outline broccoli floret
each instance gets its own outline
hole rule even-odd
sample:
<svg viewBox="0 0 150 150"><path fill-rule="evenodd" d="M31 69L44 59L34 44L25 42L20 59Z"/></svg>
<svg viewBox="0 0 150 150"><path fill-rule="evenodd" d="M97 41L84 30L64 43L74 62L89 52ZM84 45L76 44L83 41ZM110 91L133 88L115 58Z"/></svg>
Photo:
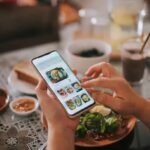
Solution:
<svg viewBox="0 0 150 150"><path fill-rule="evenodd" d="M118 128L120 124L120 122L116 116L113 116L108 118L104 121L106 121L107 131L108 133L112 133L116 131Z"/></svg>
<svg viewBox="0 0 150 150"><path fill-rule="evenodd" d="M87 130L85 126L80 124L77 126L76 132L76 136L79 138L84 138L86 134Z"/></svg>
<svg viewBox="0 0 150 150"><path fill-rule="evenodd" d="M103 120L103 116L99 113L95 112L96 113L90 113L86 114L82 122L82 123L88 130L92 130L99 131L99 128L101 120Z"/></svg>

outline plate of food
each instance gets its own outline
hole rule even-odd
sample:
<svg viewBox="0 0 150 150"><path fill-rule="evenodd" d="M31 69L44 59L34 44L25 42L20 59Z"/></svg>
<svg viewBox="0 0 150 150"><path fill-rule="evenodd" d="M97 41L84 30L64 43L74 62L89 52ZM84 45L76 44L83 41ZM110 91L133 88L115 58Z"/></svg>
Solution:
<svg viewBox="0 0 150 150"><path fill-rule="evenodd" d="M15 65L8 78L8 82L12 88L22 93L33 95L35 94L35 88L38 83L38 82L40 78L39 76L32 65L29 61L22 61Z"/></svg>
<svg viewBox="0 0 150 150"><path fill-rule="evenodd" d="M80 119L79 125L77 126L76 133L76 140L75 144L76 146L87 147L100 147L109 145L117 142L123 139L124 138L134 129L136 121L136 118L132 117L124 117L118 114L110 109L105 107L101 105L97 105L88 112L81 116Z"/></svg>

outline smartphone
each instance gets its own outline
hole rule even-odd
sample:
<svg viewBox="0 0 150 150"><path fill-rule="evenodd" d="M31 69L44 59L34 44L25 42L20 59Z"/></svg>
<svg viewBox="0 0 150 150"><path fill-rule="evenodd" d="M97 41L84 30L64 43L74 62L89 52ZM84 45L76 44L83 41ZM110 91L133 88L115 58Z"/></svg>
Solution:
<svg viewBox="0 0 150 150"><path fill-rule="evenodd" d="M32 63L38 72L45 81L46 82L48 87L53 93L57 98L64 108L69 116L70 117L72 118L77 116L86 111L94 105L95 103L94 99L93 99L87 91L86 89L82 88L79 80L72 71L68 64L65 61L61 55L56 51L51 51L53 52L50 52L32 59Z"/></svg>

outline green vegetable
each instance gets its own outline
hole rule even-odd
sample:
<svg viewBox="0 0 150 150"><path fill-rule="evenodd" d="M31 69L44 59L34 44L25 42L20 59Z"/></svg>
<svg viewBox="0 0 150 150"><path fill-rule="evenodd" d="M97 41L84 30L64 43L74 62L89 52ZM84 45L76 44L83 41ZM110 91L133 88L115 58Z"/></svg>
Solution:
<svg viewBox="0 0 150 150"><path fill-rule="evenodd" d="M104 121L106 121L106 127L107 125L106 129L107 127L107 132L110 133L111 133L115 132L118 128L120 124L120 123L119 119L115 116L113 116L108 118Z"/></svg>
<svg viewBox="0 0 150 150"><path fill-rule="evenodd" d="M101 120L99 128L99 132L102 134L104 134L106 130L106 124L104 119L102 120Z"/></svg>
<svg viewBox="0 0 150 150"><path fill-rule="evenodd" d="M80 138L84 138L86 134L87 130L84 125L79 124L77 127L76 132L76 136Z"/></svg>
<svg viewBox="0 0 150 150"><path fill-rule="evenodd" d="M92 130L99 131L99 127L100 123L103 118L103 117L100 113L94 112L95 113L90 113L86 114L82 122L82 123L88 130Z"/></svg>
<svg viewBox="0 0 150 150"><path fill-rule="evenodd" d="M97 112L92 112L94 113L87 113L84 115L80 117L80 121L78 127L77 125L76 134L78 138L82 138L86 136L87 132L93 132L95 135L95 133L101 135L105 136L105 134L110 134L116 131L120 125L121 124L121 120L119 115L113 112L107 116L103 116L101 113Z"/></svg>

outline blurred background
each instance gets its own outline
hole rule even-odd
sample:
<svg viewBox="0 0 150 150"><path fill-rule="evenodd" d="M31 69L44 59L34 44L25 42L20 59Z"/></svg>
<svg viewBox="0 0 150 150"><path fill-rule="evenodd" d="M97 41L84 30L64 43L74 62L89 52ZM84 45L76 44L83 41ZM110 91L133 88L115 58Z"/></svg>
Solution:
<svg viewBox="0 0 150 150"><path fill-rule="evenodd" d="M145 18L145 13L149 14L148 8L150 0L91 0L36 0L0 0L0 52L4 52L25 47L47 43L56 41L59 41L66 45L70 40L74 40L86 38L93 38L105 40L111 44L113 49L113 58L118 60L119 56L119 46L121 43L133 38L137 40L143 40L144 34L143 22L149 20ZM146 29L150 28L148 23Z"/></svg>

